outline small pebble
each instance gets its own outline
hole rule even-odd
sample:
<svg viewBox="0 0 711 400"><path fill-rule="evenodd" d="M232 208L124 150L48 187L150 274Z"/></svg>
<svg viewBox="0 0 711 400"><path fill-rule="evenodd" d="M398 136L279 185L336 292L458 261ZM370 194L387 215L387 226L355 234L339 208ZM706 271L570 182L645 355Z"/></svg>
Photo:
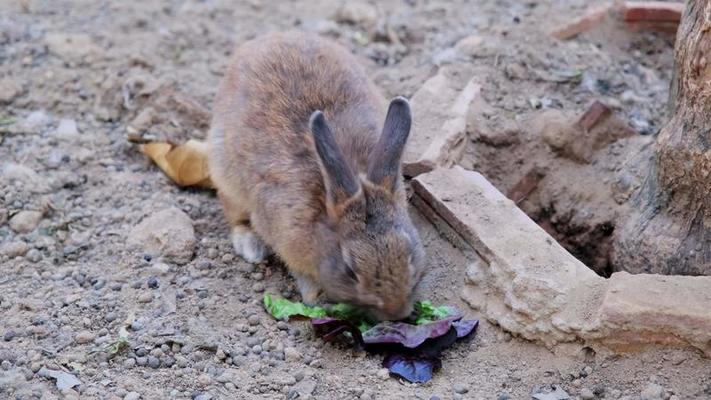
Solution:
<svg viewBox="0 0 711 400"><path fill-rule="evenodd" d="M591 400L595 398L595 396L591 389L585 388L583 388L580 392L580 397L584 400Z"/></svg>
<svg viewBox="0 0 711 400"><path fill-rule="evenodd" d="M136 359L134 358L127 358L123 363L124 368L129 369L135 367L136 363Z"/></svg>
<svg viewBox="0 0 711 400"><path fill-rule="evenodd" d="M110 312L105 315L105 321L110 323L116 320L118 316L117 317L117 313L113 312Z"/></svg>
<svg viewBox="0 0 711 400"><path fill-rule="evenodd" d="M264 291L265 289L264 284L260 282L256 282L256 283L252 285L252 290L255 292L260 293Z"/></svg>
<svg viewBox="0 0 711 400"><path fill-rule="evenodd" d="M123 399L126 400L139 400L140 398L140 394L136 392L130 392L126 394Z"/></svg>
<svg viewBox="0 0 711 400"><path fill-rule="evenodd" d="M95 339L95 335L92 332L88 331L82 331L78 333L77 333L74 339L77 344L85 344L91 342Z"/></svg>
<svg viewBox="0 0 711 400"><path fill-rule="evenodd" d="M143 303L148 303L152 301L153 299L153 294L149 292L143 292L145 293L141 293L138 297L138 302Z"/></svg>
<svg viewBox="0 0 711 400"><path fill-rule="evenodd" d="M497 399L500 400L510 400L510 395L508 393L504 392L500 393Z"/></svg>
<svg viewBox="0 0 711 400"><path fill-rule="evenodd" d="M4 333L3 338L3 340L7 342L11 341L12 339L16 337L16 332L13 330L8 330Z"/></svg>
<svg viewBox="0 0 711 400"><path fill-rule="evenodd" d="M469 391L468 387L464 384L460 383L456 383L453 385L453 389L455 393L460 394L464 394L468 392Z"/></svg>
<svg viewBox="0 0 711 400"><path fill-rule="evenodd" d="M262 346L258 345L254 345L251 350L253 354L257 354L257 355L261 353L262 351Z"/></svg>
<svg viewBox="0 0 711 400"><path fill-rule="evenodd" d="M152 276L148 278L147 282L147 286L152 289L155 289L159 287L159 283L157 278L154 276Z"/></svg>
<svg viewBox="0 0 711 400"><path fill-rule="evenodd" d="M147 357L137 357L136 360L136 364L139 366L146 366L148 361Z"/></svg>
<svg viewBox="0 0 711 400"><path fill-rule="evenodd" d="M260 319L258 315L256 314L252 314L254 315L249 316L248 321L249 324L253 326L259 325L260 321Z"/></svg>
<svg viewBox="0 0 711 400"><path fill-rule="evenodd" d="M149 356L148 359L148 364L150 368L156 369L160 367L160 361L157 357L153 356Z"/></svg>

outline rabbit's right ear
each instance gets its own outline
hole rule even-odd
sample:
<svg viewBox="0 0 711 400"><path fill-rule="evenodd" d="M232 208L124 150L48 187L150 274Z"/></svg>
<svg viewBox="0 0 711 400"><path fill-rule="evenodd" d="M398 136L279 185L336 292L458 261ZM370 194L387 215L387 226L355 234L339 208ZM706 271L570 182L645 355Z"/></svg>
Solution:
<svg viewBox="0 0 711 400"><path fill-rule="evenodd" d="M370 182L385 188L393 192L397 186L399 181L401 160L410 131L412 120L409 102L403 97L397 97L391 101L386 117L383 130L379 139L371 155L367 177Z"/></svg>
<svg viewBox="0 0 711 400"><path fill-rule="evenodd" d="M321 164L328 196L328 200L334 205L342 204L357 194L360 190L360 186L359 182L344 159L343 155L337 145L330 129L326 122L324 115L322 111L316 111L310 116L309 126L314 138L316 150Z"/></svg>

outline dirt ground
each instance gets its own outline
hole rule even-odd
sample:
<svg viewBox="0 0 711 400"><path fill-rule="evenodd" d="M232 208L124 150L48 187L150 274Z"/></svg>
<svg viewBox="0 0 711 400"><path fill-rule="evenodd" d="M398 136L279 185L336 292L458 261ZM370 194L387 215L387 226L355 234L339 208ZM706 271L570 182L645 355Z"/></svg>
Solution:
<svg viewBox="0 0 711 400"><path fill-rule="evenodd" d="M608 149L597 162L584 167L558 160L522 127L542 106L581 112L595 98L607 100L644 135L628 139L641 149L663 120L672 53L671 41L653 34L628 35L612 24L564 44L547 37L550 28L585 9L586 1L381 1L377 7L349 5L349 13L338 12L341 1L123 1L119 2L0 0L0 281L0 398L15 399L294 399L298 398L425 399L564 399L551 393L558 386L573 398L711 399L711 363L693 350L653 350L626 356L560 354L513 337L484 321L473 341L459 344L445 354L442 369L429 384L413 385L388 376L380 367L380 358L355 353L341 345L323 345L304 324L276 322L260 307L264 291L295 298L294 284L277 262L252 267L233 255L218 201L210 191L178 189L127 140L127 133L178 140L205 136L206 115L231 50L245 40L271 30L303 29L332 38L355 52L387 96L410 95L442 65L453 64L482 75L484 97L491 107L486 126L517 137L516 146L483 138L481 125L470 130L471 144L462 165L480 170L505 192L531 165L525 151L535 151L537 162L552 171L545 179L559 186L558 199L530 199L526 210L533 214L555 201L579 208L576 195L557 180L558 163L594 180L598 169L615 168L631 155ZM171 206L186 212L194 224L195 255L185 262L163 260L125 245L139 221ZM423 292L433 301L464 306L457 295L470 257L455 249L413 211L426 248L431 271ZM44 370L68 371L82 382L73 389L60 391ZM459 55L452 46L469 35L479 36L474 54ZM111 355L105 346L118 343L122 330L128 333L128 346ZM587 206L606 220L617 211L593 204ZM363 27L373 22L380 28L372 35ZM20 211L30 211L22 221L10 222ZM199 104L173 96L179 91ZM599 204L612 204L605 194Z"/></svg>

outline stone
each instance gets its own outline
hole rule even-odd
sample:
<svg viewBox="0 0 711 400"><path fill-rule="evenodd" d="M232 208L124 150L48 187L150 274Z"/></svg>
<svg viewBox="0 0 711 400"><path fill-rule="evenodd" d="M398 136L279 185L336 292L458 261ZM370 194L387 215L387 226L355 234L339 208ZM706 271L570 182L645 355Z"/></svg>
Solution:
<svg viewBox="0 0 711 400"><path fill-rule="evenodd" d="M640 394L641 400L662 400L664 397L665 391L663 387L655 383L650 383L642 390Z"/></svg>
<svg viewBox="0 0 711 400"><path fill-rule="evenodd" d="M591 400L595 398L595 395L592 390L591 390L587 388L583 388L580 392L580 396L582 400Z"/></svg>
<svg viewBox="0 0 711 400"><path fill-rule="evenodd" d="M440 68L438 74L427 80L411 99L411 104L413 120L410 136L403 155L403 172L405 176L412 177L431 170L439 166L450 167L460 161L466 146L466 136L467 114L471 104L476 97L480 95L481 87L473 78L464 84L463 90L458 88L459 84L449 68Z"/></svg>
<svg viewBox="0 0 711 400"><path fill-rule="evenodd" d="M140 395L139 393L135 392L128 392L123 398L123 400L139 400L141 396Z"/></svg>
<svg viewBox="0 0 711 400"><path fill-rule="evenodd" d="M461 383L455 383L453 386L453 391L458 394L464 394L468 393L469 389L465 384Z"/></svg>
<svg viewBox="0 0 711 400"><path fill-rule="evenodd" d="M132 229L127 239L127 244L131 247L147 252L160 254L167 259L178 264L185 264L192 259L197 242L192 221L189 216L178 208L172 207L153 214L147 217Z"/></svg>
<svg viewBox="0 0 711 400"><path fill-rule="evenodd" d="M600 25L611 12L612 10L612 3L608 4L605 4L587 9L581 16L568 22L552 31L550 36L562 40L570 39L582 33L590 30Z"/></svg>
<svg viewBox="0 0 711 400"><path fill-rule="evenodd" d="M6 104L10 103L17 97L21 95L24 91L23 87L17 80L10 77L5 77L7 78L0 79L0 104Z"/></svg>
<svg viewBox="0 0 711 400"><path fill-rule="evenodd" d="M54 33L49 33L45 35L44 41L49 51L53 54L59 57L66 62L79 62L90 56L98 55L102 51L88 34L80 33L64 33L56 32Z"/></svg>
<svg viewBox="0 0 711 400"><path fill-rule="evenodd" d="M295 348L293 347L287 347L284 349L284 353L286 361L289 362L299 361L302 357L301 353Z"/></svg>
<svg viewBox="0 0 711 400"><path fill-rule="evenodd" d="M88 331L82 331L76 334L74 339L77 344L86 344L91 342L95 339L95 335L92 332Z"/></svg>
<svg viewBox="0 0 711 400"><path fill-rule="evenodd" d="M9 222L10 228L14 231L18 233L28 233L34 230L42 219L43 214L39 211L23 210L16 214L11 218Z"/></svg>
<svg viewBox="0 0 711 400"><path fill-rule="evenodd" d="M480 174L456 166L450 169L440 168L412 179L413 203L431 221L442 220L482 257L482 262L469 265L467 281L462 296L465 301L507 330L528 339L540 341L549 346L560 342L573 341L594 323L588 318L604 288L605 281L570 254L511 201L502 194Z"/></svg>
<svg viewBox="0 0 711 400"><path fill-rule="evenodd" d="M378 11L373 5L360 1L346 1L348 2L343 2L336 12L334 19L338 22L357 24L367 27L374 25L378 16Z"/></svg>
<svg viewBox="0 0 711 400"><path fill-rule="evenodd" d="M317 384L315 380L311 379L304 379L293 386L292 391L302 396L308 396L312 395L315 391Z"/></svg>
<svg viewBox="0 0 711 400"><path fill-rule="evenodd" d="M56 130L54 131L53 136L58 139L63 140L69 140L76 139L79 135L79 131L76 124L76 120L63 118L60 121Z"/></svg>
<svg viewBox="0 0 711 400"><path fill-rule="evenodd" d="M11 258L24 256L28 252L28 247L26 243L21 241L14 241L5 243L0 246L0 254L5 255Z"/></svg>
<svg viewBox="0 0 711 400"><path fill-rule="evenodd" d="M32 169L21 164L13 163L5 163L2 168L2 180L15 181L27 190L33 193L44 193L50 190L49 186L43 178L36 172Z"/></svg>
<svg viewBox="0 0 711 400"><path fill-rule="evenodd" d="M646 274L630 274L626 272L618 272L613 274L609 280L609 285L602 299L599 314L600 325L597 334L606 345L622 350L628 350L637 346L652 343L679 345L687 344L696 347L711 356L711 312L708 305L711 301L711 276L669 276Z"/></svg>

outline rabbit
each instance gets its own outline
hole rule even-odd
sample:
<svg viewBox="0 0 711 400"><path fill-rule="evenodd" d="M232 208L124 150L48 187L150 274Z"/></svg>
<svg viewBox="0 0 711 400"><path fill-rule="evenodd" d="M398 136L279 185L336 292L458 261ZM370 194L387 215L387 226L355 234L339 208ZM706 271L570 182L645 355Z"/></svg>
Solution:
<svg viewBox="0 0 711 400"><path fill-rule="evenodd" d="M215 99L209 138L209 170L227 219L232 228L232 241L236 252L249 262L258 263L274 253L286 264L306 304L313 304L323 295L327 301L348 303L362 307L379 320L403 319L412 312L414 290L422 278L424 252L418 233L407 212L407 199L401 173L401 159L411 126L411 110L407 100L401 96L391 100L385 116L386 102L350 53L336 43L304 33L274 33L246 42L235 51Z"/></svg>

